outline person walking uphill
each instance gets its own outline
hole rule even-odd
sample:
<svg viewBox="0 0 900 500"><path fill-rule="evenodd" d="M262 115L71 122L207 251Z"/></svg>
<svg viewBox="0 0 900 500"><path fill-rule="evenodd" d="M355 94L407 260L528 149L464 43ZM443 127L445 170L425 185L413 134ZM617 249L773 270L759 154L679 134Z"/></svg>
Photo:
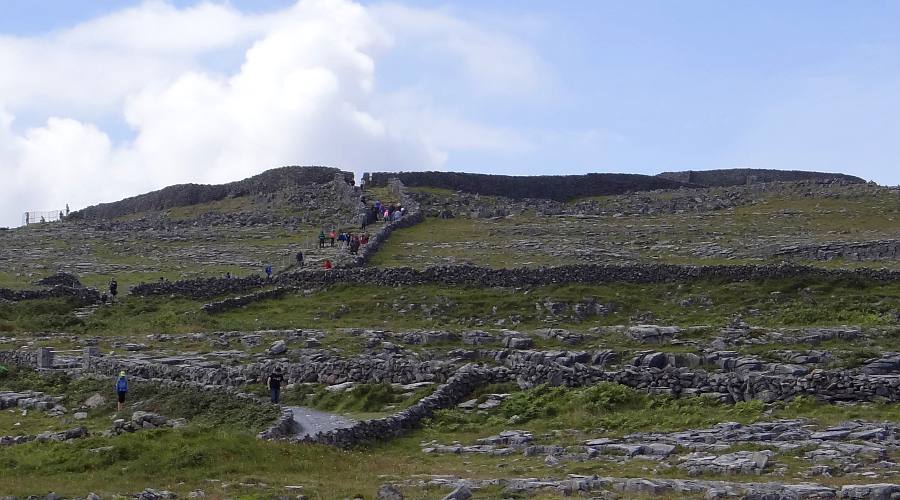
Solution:
<svg viewBox="0 0 900 500"><path fill-rule="evenodd" d="M113 277L108 284L109 294L112 302L116 302L117 293L117 289L118 285L116 280Z"/></svg>
<svg viewBox="0 0 900 500"><path fill-rule="evenodd" d="M125 371L120 371L118 378L117 378L115 386L117 394L117 411L122 411L125 401L128 390L128 384Z"/></svg>
<svg viewBox="0 0 900 500"><path fill-rule="evenodd" d="M320 233L318 237L319 244L319 248L325 248L325 239L326 239L324 231L320 231Z"/></svg>
<svg viewBox="0 0 900 500"><path fill-rule="evenodd" d="M270 374L267 380L267 386L270 392L271 402L274 403L279 403L280 395L280 388L283 381L283 376L280 368L276 367L274 373Z"/></svg>

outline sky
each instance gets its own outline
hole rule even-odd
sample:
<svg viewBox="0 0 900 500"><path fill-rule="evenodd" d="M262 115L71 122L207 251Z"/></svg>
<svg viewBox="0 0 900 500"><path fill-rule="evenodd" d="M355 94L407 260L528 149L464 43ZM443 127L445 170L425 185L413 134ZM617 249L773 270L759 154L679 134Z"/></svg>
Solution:
<svg viewBox="0 0 900 500"><path fill-rule="evenodd" d="M622 172L653 174L664 171L724 168L768 168L843 172L888 185L900 184L900 21L900 1L743 1L461 0L457 1L243 0L0 0L0 226L18 226L24 211L57 210L69 204L73 210L183 182L216 183L237 180L282 165L327 165L353 171L443 170L522 175Z"/></svg>

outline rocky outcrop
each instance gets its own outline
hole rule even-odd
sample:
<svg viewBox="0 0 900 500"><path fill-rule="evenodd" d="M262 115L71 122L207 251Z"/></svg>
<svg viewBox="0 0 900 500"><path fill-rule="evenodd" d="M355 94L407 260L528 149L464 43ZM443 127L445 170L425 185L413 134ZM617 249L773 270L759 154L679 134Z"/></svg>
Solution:
<svg viewBox="0 0 900 500"><path fill-rule="evenodd" d="M336 174L341 174L349 185L353 183L353 174L334 168L314 166L306 167L291 166L268 170L260 174L240 181L219 185L184 184L170 186L160 190L110 203L95 205L70 214L68 219L110 219L134 213L207 203L228 198L279 191L290 186L314 184L325 184L332 181Z"/></svg>
<svg viewBox="0 0 900 500"><path fill-rule="evenodd" d="M34 435L4 436L0 437L0 446L9 446L28 443L34 441L40 442L61 441L67 441L80 438L85 437L89 434L86 428L82 427L75 428L56 432L49 431Z"/></svg>
<svg viewBox="0 0 900 500"><path fill-rule="evenodd" d="M16 392L6 391L0 391L0 410L10 408L49 410L58 406L63 399L61 396L50 396L40 392L32 391L20 391Z"/></svg>
<svg viewBox="0 0 900 500"><path fill-rule="evenodd" d="M612 492L625 498L636 496L684 495L699 496L706 498L735 498L776 500L869 499L890 499L892 494L900 491L900 484L866 484L835 487L815 483L751 482L711 480L677 479L572 475L567 479L535 478L467 479L444 475L408 481L407 485L417 487L470 488L474 490L501 487L507 495L519 495L542 491L554 491L562 496L586 496L592 493Z"/></svg>

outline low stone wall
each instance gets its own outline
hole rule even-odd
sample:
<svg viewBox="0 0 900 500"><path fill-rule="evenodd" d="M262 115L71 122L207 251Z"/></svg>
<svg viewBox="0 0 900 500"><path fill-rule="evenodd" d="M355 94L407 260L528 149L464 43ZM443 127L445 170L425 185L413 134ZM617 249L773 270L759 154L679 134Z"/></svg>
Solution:
<svg viewBox="0 0 900 500"><path fill-rule="evenodd" d="M700 368L680 367L625 366L614 369L605 368L602 364L590 365L591 354L565 356L556 361L537 351L493 350L487 359L524 388L545 384L575 387L608 381L647 391L683 395L709 394L729 403L758 399L767 402L792 399L800 395L809 395L827 401L869 401L879 398L900 402L900 374L870 375L858 370L814 370L804 375L763 371L708 371ZM363 356L347 359L313 355L299 362L287 363L274 360L233 367L208 367L185 364L167 364L157 361L101 356L92 359L91 373L111 376L123 369L132 376L152 380L168 380L205 387L219 386L232 388L261 381L278 366L282 369L287 380L293 383L320 383L330 385L347 382L408 384L418 382L449 382L457 371L458 363L438 360L423 361L410 357ZM33 365L34 357L27 349L0 352L0 363Z"/></svg>
<svg viewBox="0 0 900 500"><path fill-rule="evenodd" d="M255 274L243 277L226 278L222 277L208 278L197 278L186 280L145 283L139 284L131 288L130 294L137 296L174 296L187 297L195 299L203 299L227 294L242 293L263 287L274 282Z"/></svg>
<svg viewBox="0 0 900 500"><path fill-rule="evenodd" d="M444 384L433 393L403 411L388 417L363 421L351 427L321 433L303 438L301 442L326 444L346 448L362 443L392 438L416 427L422 419L429 417L437 410L451 407L461 402L478 387L492 383L510 380L508 372L501 368L487 368L471 364L464 366Z"/></svg>
<svg viewBox="0 0 900 500"><path fill-rule="evenodd" d="M112 377L123 369L132 376L153 380L161 379L192 383L204 386L238 386L250 383L262 382L277 367L281 368L287 380L292 383L320 383L330 385L346 382L373 383L382 382L404 384L420 382L441 382L447 380L455 370L455 366L439 361L421 361L405 358L384 358L369 356L345 359L314 355L297 362L289 363L275 360L230 367L208 367L185 364L166 364L158 361L102 356L92 358L91 372ZM35 366L33 357L25 349L16 351L0 351L0 362L30 366Z"/></svg>
<svg viewBox="0 0 900 500"><path fill-rule="evenodd" d="M62 286L54 286L53 288L37 290L15 290L4 288L0 288L0 300L4 300L14 302L26 300L32 300L54 298L64 298L71 299L80 304L91 304L100 302L101 295L97 290L78 287Z"/></svg>
<svg viewBox="0 0 900 500"><path fill-rule="evenodd" d="M782 170L768 169L714 169L716 170L664 172L656 175L657 177L704 186L730 186L766 182L785 182L809 180L809 181L826 182L865 183L864 179L846 174L809 171Z"/></svg>
<svg viewBox="0 0 900 500"><path fill-rule="evenodd" d="M315 282L317 276L325 278L328 274L364 266L395 230L410 227L424 221L425 217L418 202L408 194L398 180L402 204L406 209L406 215L399 220L383 225L371 235L368 244L360 247L359 252L355 259L338 268L329 271L319 270L304 270L289 274L279 275L273 280L268 280L257 274L240 278L199 278L172 282L144 283L137 285L131 289L130 294L138 296L151 296L170 295L202 299L233 293L243 293L275 283L279 287L274 290L236 297L204 305L204 310L211 313L216 313L236 308L257 301L278 297L298 286Z"/></svg>
<svg viewBox="0 0 900 500"><path fill-rule="evenodd" d="M562 366L555 364L532 363L527 365L521 363L510 370L516 374L516 380L520 387L531 387L546 383L553 385L577 387L604 381L613 382L649 392L678 395L712 395L728 403L732 403L757 399L766 402L789 400L802 395L809 395L825 401L871 401L877 399L900 402L900 374L874 376L842 370L815 370L804 376L769 373L708 372L704 370L685 368L654 368L627 366L618 370L609 371L578 363L573 366Z"/></svg>
<svg viewBox="0 0 900 500"><path fill-rule="evenodd" d="M404 267L392 268L362 268L323 270L305 270L281 275L270 281L258 276L243 278L209 278L160 283L141 284L132 289L132 294L142 296L170 295L201 299L232 293L242 293L270 284L281 286L323 286L346 283L369 284L388 287L433 284L458 286L501 287L539 286L574 283L584 284L601 283L655 283L700 281L704 280L743 281L774 279L855 279L887 282L900 279L900 271L867 268L855 269L827 269L789 264L773 265L699 266L658 264L613 265L603 264L586 264L552 267L500 269L474 266L448 266L430 267L422 270Z"/></svg>
<svg viewBox="0 0 900 500"><path fill-rule="evenodd" d="M219 301L205 304L202 309L208 313L219 313L238 308L254 302L278 298L290 292L297 291L292 287L281 287L273 289L226 299Z"/></svg>
<svg viewBox="0 0 900 500"><path fill-rule="evenodd" d="M359 267L365 265L372 256L377 252L394 230L410 227L424 221L425 219L424 213L421 209L419 203L407 193L400 181L396 180L397 189L401 192L401 204L406 210L406 215L398 221L388 223L372 235L370 237L368 244L360 248L357 258L353 265Z"/></svg>
<svg viewBox="0 0 900 500"><path fill-rule="evenodd" d="M900 240L881 240L866 242L838 242L816 245L784 247L775 252L775 256L827 261L837 259L844 259L850 261L885 260L895 260L900 259Z"/></svg>
<svg viewBox="0 0 900 500"><path fill-rule="evenodd" d="M281 415L274 425L266 429L258 434L258 438L268 440L286 438L297 434L299 430L296 422L294 419L293 411L289 408L283 408Z"/></svg>

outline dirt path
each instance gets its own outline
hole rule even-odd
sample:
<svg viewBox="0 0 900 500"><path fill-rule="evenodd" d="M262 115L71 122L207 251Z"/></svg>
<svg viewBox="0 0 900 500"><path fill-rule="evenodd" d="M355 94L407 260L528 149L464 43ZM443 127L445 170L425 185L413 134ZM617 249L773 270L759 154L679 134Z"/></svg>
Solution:
<svg viewBox="0 0 900 500"><path fill-rule="evenodd" d="M294 420L298 425L299 431L297 437L304 437L314 435L320 432L326 432L337 429L350 427L357 423L355 420L342 416L305 407L289 407L293 412Z"/></svg>

